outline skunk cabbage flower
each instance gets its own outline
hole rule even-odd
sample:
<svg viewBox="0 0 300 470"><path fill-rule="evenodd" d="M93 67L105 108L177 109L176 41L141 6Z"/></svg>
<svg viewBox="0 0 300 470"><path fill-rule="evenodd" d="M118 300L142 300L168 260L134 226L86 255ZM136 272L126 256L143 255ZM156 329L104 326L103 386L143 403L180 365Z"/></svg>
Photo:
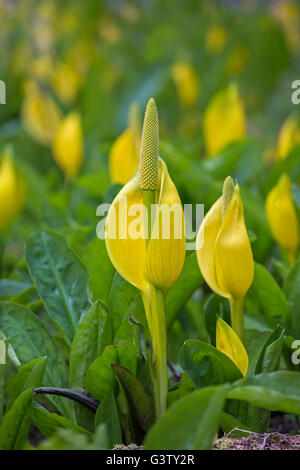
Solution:
<svg viewBox="0 0 300 470"><path fill-rule="evenodd" d="M223 320L219 317L216 324L216 348L229 357L235 364L245 377L248 369L248 356L244 346L242 342L238 336L230 326Z"/></svg>
<svg viewBox="0 0 300 470"><path fill-rule="evenodd" d="M27 84L25 98L22 108L22 118L26 129L31 136L37 141L45 146L49 146L53 139L54 134L59 124L61 115L59 109L56 104L50 96L40 90L37 84L33 82Z"/></svg>
<svg viewBox="0 0 300 470"><path fill-rule="evenodd" d="M232 177L227 177L224 182L223 194L214 204L205 216L198 233L196 242L197 258L200 269L204 278L213 291L220 295L229 299L232 311L236 312L232 316L232 326L241 338L243 329L242 322L242 306L243 300L252 282L254 274L254 264L252 251L245 224L243 207L238 184L234 184Z"/></svg>
<svg viewBox="0 0 300 470"><path fill-rule="evenodd" d="M72 112L65 118L61 121L54 136L52 148L54 157L57 163L63 171L67 179L72 179L78 172L81 166L83 159L83 139L80 114L76 112Z"/></svg>
<svg viewBox="0 0 300 470"><path fill-rule="evenodd" d="M149 284L166 291L174 284L182 269L185 256L185 245L183 211L180 199L176 188L169 175L166 164L158 156L158 140L153 138L153 134L158 134L158 125L156 105L153 99L148 102L145 118L144 130L146 127L147 135L144 131L141 152L140 171L122 189L113 202L108 213L106 223L106 247L111 260L117 271L129 282L142 291L146 289ZM152 227L150 242L145 244L150 227L150 222L145 223L145 218L143 213L137 218L138 207L142 207L144 200L144 192L153 194L153 203L156 207L155 221ZM139 233L135 233L135 227L139 227ZM124 212L123 206L127 201L127 207ZM170 212L174 207L174 218Z"/></svg>
<svg viewBox="0 0 300 470"><path fill-rule="evenodd" d="M51 74L51 84L55 92L63 103L69 104L72 103L75 99L78 93L82 80L80 76L72 66L66 62L58 62L54 67Z"/></svg>
<svg viewBox="0 0 300 470"><path fill-rule="evenodd" d="M137 173L138 167L141 133L140 116L137 104L133 103L130 108L129 125L127 129L118 137L112 146L109 157L109 166L111 178L114 183L125 184Z"/></svg>
<svg viewBox="0 0 300 470"><path fill-rule="evenodd" d="M295 146L300 144L300 119L295 116L289 116L285 121L282 126L279 133L278 137L277 146L277 154L279 159L283 159L287 157L289 153L293 148Z"/></svg>
<svg viewBox="0 0 300 470"><path fill-rule="evenodd" d="M143 301L150 334L152 351L151 358L151 368L156 416L158 418L165 412L168 387L165 308L165 294L174 283L182 270L185 254L184 216L180 199L175 186L170 177L166 165L159 157L159 132L157 108L154 100L150 99L147 105L144 122L141 147L139 171L123 188L113 202L109 210L106 221L105 236L107 251L112 263L121 276L140 290Z"/></svg>
<svg viewBox="0 0 300 470"><path fill-rule="evenodd" d="M172 68L172 76L176 86L179 99L182 106L188 108L194 106L196 102L198 94L199 84L197 75L193 67L187 62L176 62Z"/></svg>
<svg viewBox="0 0 300 470"><path fill-rule="evenodd" d="M237 87L232 83L230 86L216 94L212 99L205 111L203 121L203 128L205 144L207 153L210 157L214 157L219 152L232 142L240 140L246 137L246 118L243 104L239 96Z"/></svg>
<svg viewBox="0 0 300 470"><path fill-rule="evenodd" d="M13 158L11 150L8 146L4 151L1 157L0 166L0 229L2 229L11 223L20 213L24 205L26 197L26 188L23 176L18 172L13 163Z"/></svg>
<svg viewBox="0 0 300 470"><path fill-rule="evenodd" d="M269 193L267 197L265 206L267 219L273 236L277 243L288 252L292 265L295 259L299 246L299 224L295 207L291 193L291 183L288 175L283 174L277 183Z"/></svg>

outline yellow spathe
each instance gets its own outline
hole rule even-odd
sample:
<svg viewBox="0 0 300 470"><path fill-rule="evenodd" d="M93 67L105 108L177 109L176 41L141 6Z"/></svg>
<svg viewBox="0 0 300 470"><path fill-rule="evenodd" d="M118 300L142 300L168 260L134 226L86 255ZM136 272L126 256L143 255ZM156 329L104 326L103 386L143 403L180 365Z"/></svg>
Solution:
<svg viewBox="0 0 300 470"><path fill-rule="evenodd" d="M203 129L205 145L207 153L210 157L214 157L229 144L242 139L246 137L246 119L244 107L241 99L240 99L237 87L233 83L231 85L217 93L212 99L205 110L203 120Z"/></svg>
<svg viewBox="0 0 300 470"><path fill-rule="evenodd" d="M72 112L61 121L54 136L52 148L55 160L62 170L68 179L72 179L78 172L81 166L83 159L83 139L80 114L76 112Z"/></svg>
<svg viewBox="0 0 300 470"><path fill-rule="evenodd" d="M287 157L289 153L293 148L295 146L300 144L300 122L299 117L293 116L289 116L285 121L282 126L280 130L278 135L277 148L277 155L279 159L283 159Z"/></svg>
<svg viewBox="0 0 300 470"><path fill-rule="evenodd" d="M199 81L195 69L187 62L182 61L174 64L172 68L172 76L176 86L178 96L180 102L183 107L190 107L194 106L197 100L199 89Z"/></svg>
<svg viewBox="0 0 300 470"><path fill-rule="evenodd" d="M242 342L238 336L235 332L225 321L218 317L216 325L216 348L231 359L245 377L248 369L248 356L245 348Z"/></svg>

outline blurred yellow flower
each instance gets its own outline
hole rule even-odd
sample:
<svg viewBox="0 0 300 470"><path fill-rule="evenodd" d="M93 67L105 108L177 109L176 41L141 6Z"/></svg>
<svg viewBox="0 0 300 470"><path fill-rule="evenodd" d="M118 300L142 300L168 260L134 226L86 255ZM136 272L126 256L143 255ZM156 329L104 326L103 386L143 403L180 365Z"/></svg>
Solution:
<svg viewBox="0 0 300 470"><path fill-rule="evenodd" d="M63 171L67 179L72 179L78 172L81 166L83 159L83 138L80 114L76 112L72 112L61 121L54 136L52 148L54 157L57 163Z"/></svg>
<svg viewBox="0 0 300 470"><path fill-rule="evenodd" d="M280 22L282 26L288 43L293 50L298 52L300 44L300 12L299 5L294 1L289 1L285 0L271 3L271 10L276 19Z"/></svg>
<svg viewBox="0 0 300 470"><path fill-rule="evenodd" d="M61 114L59 108L51 97L45 93L41 91L37 84L31 81L32 82L27 83L25 91L25 98L23 103L21 112L24 125L29 134L40 143L47 146L51 144L55 132L60 121Z"/></svg>
<svg viewBox="0 0 300 470"><path fill-rule="evenodd" d="M70 66L67 62L59 62L52 68L51 79L50 77L51 84L55 92L59 96L60 100L67 104L72 103L75 99L78 93L79 89L81 85L81 78L74 68Z"/></svg>
<svg viewBox="0 0 300 470"><path fill-rule="evenodd" d="M207 153L210 157L214 157L219 152L225 148L228 144L242 139L246 137L246 118L243 103L239 96L238 90L235 84L231 84L225 89L218 92L212 99L205 110L203 120L203 125L204 139Z"/></svg>
<svg viewBox="0 0 300 470"><path fill-rule="evenodd" d="M196 243L197 260L204 279L213 291L220 295L229 299L232 313L232 327L241 338L242 334L242 302L252 282L254 274L254 265L253 256L244 218L244 211L238 184L234 184L232 177L227 177L224 182L223 194L213 205L204 218L198 233Z"/></svg>
<svg viewBox="0 0 300 470"><path fill-rule="evenodd" d="M299 247L299 224L295 207L291 193L291 184L290 179L287 174L283 174L278 182L268 194L265 205L267 219L273 236L277 243L288 252L291 264L293 264L295 260Z"/></svg>
<svg viewBox="0 0 300 470"><path fill-rule="evenodd" d="M279 132L277 144L277 155L280 160L286 158L293 147L300 144L300 120L298 116L292 115L287 118L283 124Z"/></svg>
<svg viewBox="0 0 300 470"><path fill-rule="evenodd" d="M195 69L187 62L182 61L174 64L172 68L172 76L176 86L178 96L180 102L183 107L191 107L195 105L198 96L199 88L199 81Z"/></svg>
<svg viewBox="0 0 300 470"><path fill-rule="evenodd" d="M234 331L226 322L219 317L216 324L216 348L224 354L228 356L235 364L244 376L246 375L248 368L248 355L244 346L238 335Z"/></svg>
<svg viewBox="0 0 300 470"><path fill-rule="evenodd" d="M228 33L226 28L221 26L213 26L213 27L209 29L206 35L205 42L205 46L208 52L212 53L216 53L223 49L224 46L227 41L228 37Z"/></svg>
<svg viewBox="0 0 300 470"><path fill-rule="evenodd" d="M138 167L140 145L141 133L141 125L140 114L138 106L136 103L132 103L129 114L128 127L116 140L112 145L109 156L109 167L111 179L114 183L125 184L137 173Z"/></svg>
<svg viewBox="0 0 300 470"><path fill-rule="evenodd" d="M20 213L25 203L26 195L26 185L23 176L18 172L13 163L13 157L11 147L6 147L1 155L0 168L0 229L2 229L11 223Z"/></svg>

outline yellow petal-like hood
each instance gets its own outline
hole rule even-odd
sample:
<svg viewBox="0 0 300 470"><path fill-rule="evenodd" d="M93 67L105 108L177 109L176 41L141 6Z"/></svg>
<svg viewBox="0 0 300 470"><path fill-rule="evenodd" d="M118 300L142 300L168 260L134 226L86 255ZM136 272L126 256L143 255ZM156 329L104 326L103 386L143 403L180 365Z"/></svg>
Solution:
<svg viewBox="0 0 300 470"><path fill-rule="evenodd" d="M281 246L289 252L295 254L299 247L299 224L294 203L291 194L291 183L288 175L283 174L279 181L269 193L267 197L265 206L267 219L273 236L279 245Z"/></svg>
<svg viewBox="0 0 300 470"><path fill-rule="evenodd" d="M17 171L14 166L10 149L8 147L3 153L0 166L0 229L1 229L8 225L17 217L24 205L26 197L26 188L24 179Z"/></svg>
<svg viewBox="0 0 300 470"><path fill-rule="evenodd" d="M114 183L125 184L136 174L138 167L138 156L135 149L134 138L133 134L131 129L127 129L119 136L112 146L109 157L109 166L111 178Z"/></svg>
<svg viewBox="0 0 300 470"><path fill-rule="evenodd" d="M22 109L22 119L26 129L31 136L40 143L47 146L51 144L54 135L60 121L61 114L56 104L50 96L41 92L37 85L34 83L29 83L26 88L26 94Z"/></svg>
<svg viewBox="0 0 300 470"><path fill-rule="evenodd" d="M237 299L242 299L246 294L252 282L254 274L254 264L252 251L244 220L244 212L240 194L239 187L236 185L231 201L226 211L220 231L219 231L215 246L215 267L217 282L219 287L223 293L226 293L226 297L231 297Z"/></svg>
<svg viewBox="0 0 300 470"><path fill-rule="evenodd" d="M285 121L282 126L279 133L278 137L277 146L277 155L279 159L283 159L287 157L292 148L300 143L300 123L299 119L295 116L289 116Z"/></svg>
<svg viewBox="0 0 300 470"><path fill-rule="evenodd" d="M175 83L178 95L180 102L183 107L189 107L194 106L197 100L199 88L199 81L196 73L193 67L187 62L182 61L174 64L172 68L172 76Z"/></svg>
<svg viewBox="0 0 300 470"><path fill-rule="evenodd" d="M226 355L232 360L242 373L244 377L247 373L248 367L248 356L244 346L242 342L238 336L230 326L224 321L218 317L216 327L216 348Z"/></svg>
<svg viewBox="0 0 300 470"><path fill-rule="evenodd" d="M203 119L203 128L205 144L208 155L212 157L222 150L228 144L242 139L246 137L246 118L243 104L239 96L238 91L236 86L232 84L227 88L217 93L208 105L205 111Z"/></svg>
<svg viewBox="0 0 300 470"><path fill-rule="evenodd" d="M149 283L166 291L172 286L178 277L183 267L185 256L184 215L180 199L176 188L170 177L165 163L160 159L160 190L159 195L158 208L151 238L148 245L146 254L145 277Z"/></svg>
<svg viewBox="0 0 300 470"><path fill-rule="evenodd" d="M69 179L73 178L78 172L82 163L83 157L83 139L80 114L76 112L72 112L65 118L61 121L54 136L52 148L54 157L57 163Z"/></svg>
<svg viewBox="0 0 300 470"><path fill-rule="evenodd" d="M159 166L159 177L158 188L155 192L155 197L157 208L155 221L151 237L146 249L145 230L145 217L143 211L143 195L139 185L139 179L138 175L125 185L113 202L108 213L106 224L106 247L111 260L117 271L129 282L141 290L146 290L148 283L164 290L169 289L181 272L185 255L185 239L183 233L179 239L175 239L177 224L177 218L175 226L171 219L170 239L163 239L164 230L168 228L169 210L176 203L178 212L183 225L183 213L181 203L176 189L168 173L166 165L160 159ZM138 228L139 236L136 236L135 228ZM126 197L127 199L127 214L126 211ZM159 219L162 223L159 228Z"/></svg>
<svg viewBox="0 0 300 470"><path fill-rule="evenodd" d="M197 237L197 258L200 269L208 285L219 295L229 298L242 299L248 290L252 282L254 273L254 262L251 247L246 228L244 218L243 208L238 185L236 185L229 202L226 194L220 197L215 203L206 215L200 227ZM224 214L224 201L226 210Z"/></svg>

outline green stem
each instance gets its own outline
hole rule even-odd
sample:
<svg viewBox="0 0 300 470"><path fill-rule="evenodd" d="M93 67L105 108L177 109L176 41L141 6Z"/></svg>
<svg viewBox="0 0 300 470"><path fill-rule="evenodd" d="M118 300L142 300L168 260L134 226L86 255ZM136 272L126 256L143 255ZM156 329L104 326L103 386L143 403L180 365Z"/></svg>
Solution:
<svg viewBox="0 0 300 470"><path fill-rule="evenodd" d="M230 304L231 316L231 325L236 334L240 337L241 341L243 341L244 325L244 320L243 313L244 299L236 299L233 298L229 299Z"/></svg>
<svg viewBox="0 0 300 470"><path fill-rule="evenodd" d="M166 406L168 387L167 362L166 339L165 303L165 293L161 290L149 285L146 290L142 293L142 297L144 305L150 333L152 350L151 355L151 375L153 386L156 419L163 415L166 410Z"/></svg>

